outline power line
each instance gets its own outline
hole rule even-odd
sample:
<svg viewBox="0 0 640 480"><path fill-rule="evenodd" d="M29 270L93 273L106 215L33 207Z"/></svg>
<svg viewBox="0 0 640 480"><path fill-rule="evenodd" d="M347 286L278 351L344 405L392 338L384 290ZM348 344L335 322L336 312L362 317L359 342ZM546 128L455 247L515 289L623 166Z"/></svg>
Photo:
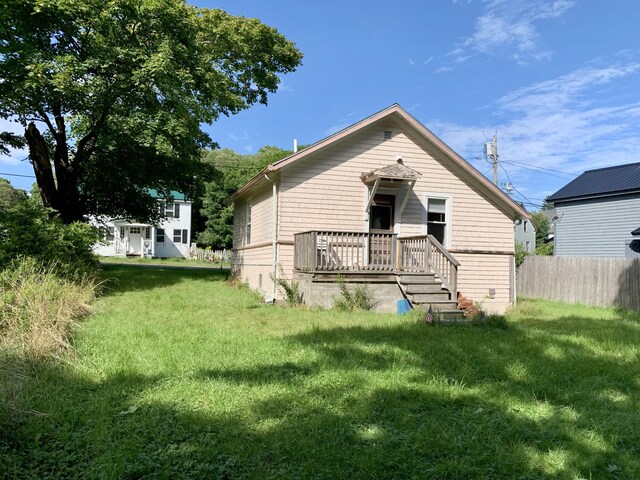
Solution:
<svg viewBox="0 0 640 480"><path fill-rule="evenodd" d="M17 177L32 178L36 178L35 176L31 175L25 175L8 173L4 173L0 172L0 175Z"/></svg>
<svg viewBox="0 0 640 480"><path fill-rule="evenodd" d="M568 172L560 171L560 170L543 167L536 166L521 162L512 160L501 160L506 163L507 163L527 169L536 171L540 170L542 171L547 171L559 173L570 176L577 177L578 174ZM555 174L551 176L556 176ZM539 173L545 173L541 172ZM562 177L557 177L560 178Z"/></svg>
<svg viewBox="0 0 640 480"><path fill-rule="evenodd" d="M514 190L515 191L522 197L526 200L527 204L538 208L542 208L542 204L537 204L533 202L518 190L513 184L508 173L504 167L502 163L499 164L502 169L507 177L509 183Z"/></svg>

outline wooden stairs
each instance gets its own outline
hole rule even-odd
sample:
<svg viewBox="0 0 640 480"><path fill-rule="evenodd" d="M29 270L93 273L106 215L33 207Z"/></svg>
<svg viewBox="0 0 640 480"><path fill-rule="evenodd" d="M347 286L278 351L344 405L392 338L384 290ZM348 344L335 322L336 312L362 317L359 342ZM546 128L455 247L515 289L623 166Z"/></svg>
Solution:
<svg viewBox="0 0 640 480"><path fill-rule="evenodd" d="M434 314L438 313L442 319L448 320L459 319L463 317L465 312L459 308L458 299L451 299L451 292L442 285L442 283L435 273L423 273L403 272L398 275L398 282L413 307L428 310L430 306Z"/></svg>

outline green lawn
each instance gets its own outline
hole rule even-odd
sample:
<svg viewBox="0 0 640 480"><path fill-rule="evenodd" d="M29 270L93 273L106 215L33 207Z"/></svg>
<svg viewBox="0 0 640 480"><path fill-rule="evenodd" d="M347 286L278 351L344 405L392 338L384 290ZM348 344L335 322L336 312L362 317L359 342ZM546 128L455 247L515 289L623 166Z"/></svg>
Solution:
<svg viewBox="0 0 640 480"><path fill-rule="evenodd" d="M0 418L0 475L9 478L395 478L483 478L640 479L640 315L539 301L523 301L508 317L507 327L429 326L409 316L294 309L263 305L250 292L229 287L221 271L105 265L108 291L95 305L97 313L84 321L76 336L76 355L61 363L33 365L28 378L14 379L11 415Z"/></svg>

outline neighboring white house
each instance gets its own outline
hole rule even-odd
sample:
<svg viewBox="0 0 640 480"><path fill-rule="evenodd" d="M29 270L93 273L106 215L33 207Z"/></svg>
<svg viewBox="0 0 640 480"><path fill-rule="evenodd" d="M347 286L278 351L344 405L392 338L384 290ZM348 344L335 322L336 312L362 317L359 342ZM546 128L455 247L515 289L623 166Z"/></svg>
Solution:
<svg viewBox="0 0 640 480"><path fill-rule="evenodd" d="M173 201L169 202L159 199L160 208L164 211L164 218L156 225L118 218L108 218L100 222L95 221L91 222L98 225L103 233L103 241L93 246L94 253L104 256L128 256L173 257L188 257L190 249L192 203L185 199L184 195L172 191Z"/></svg>

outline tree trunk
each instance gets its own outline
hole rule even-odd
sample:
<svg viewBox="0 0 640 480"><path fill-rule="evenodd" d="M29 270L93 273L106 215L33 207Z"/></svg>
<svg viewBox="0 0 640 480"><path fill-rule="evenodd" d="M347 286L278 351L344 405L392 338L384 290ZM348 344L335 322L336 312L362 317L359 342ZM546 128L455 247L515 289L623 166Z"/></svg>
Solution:
<svg viewBox="0 0 640 480"><path fill-rule="evenodd" d="M48 146L44 138L34 123L30 123L25 130L25 136L28 146L30 159L32 164L43 203L47 207L59 210L59 205L58 194L55 183L50 158Z"/></svg>
<svg viewBox="0 0 640 480"><path fill-rule="evenodd" d="M52 160L49 148L44 138L34 123L30 123L25 132L25 137L28 143L30 156L44 205L57 211L64 223L70 223L83 220L82 210L80 204L77 174L68 161L68 153L65 136L56 139L56 146Z"/></svg>

